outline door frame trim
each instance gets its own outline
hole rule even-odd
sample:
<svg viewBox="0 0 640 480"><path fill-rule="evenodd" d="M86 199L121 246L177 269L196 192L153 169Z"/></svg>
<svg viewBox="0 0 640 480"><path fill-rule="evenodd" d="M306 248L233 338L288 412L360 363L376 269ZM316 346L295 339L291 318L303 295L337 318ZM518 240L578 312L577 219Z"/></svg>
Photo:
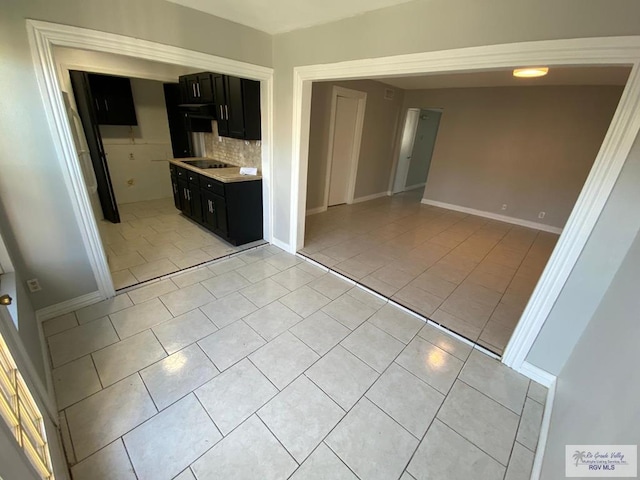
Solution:
<svg viewBox="0 0 640 480"><path fill-rule="evenodd" d="M321 81L370 78L444 72L462 72L530 65L631 65L632 69L615 113L597 157L554 251L529 301L502 357L502 362L518 371L522 369L524 362L580 255L604 207L640 129L640 116L636 114L640 107L640 36L626 36L553 40L494 45L466 48L294 67L293 72L292 163L290 216L290 251L298 251L304 244L306 193L308 158L311 85L313 81Z"/></svg>
<svg viewBox="0 0 640 480"><path fill-rule="evenodd" d="M261 81L262 161L263 195L263 224L264 238L271 243L273 231L273 196L272 181L273 131L273 68L265 67L150 41L77 27L27 19L26 24L34 68L53 142L74 213L102 299L114 296L115 292L104 249L76 153L63 99L53 50L55 46L66 47L114 54L211 71Z"/></svg>
<svg viewBox="0 0 640 480"><path fill-rule="evenodd" d="M326 171L324 195L323 200L323 211L327 210L328 206L330 186L331 172L333 168L333 156L334 146L335 124L337 109L337 97L341 96L356 99L358 100L356 119L356 124L354 134L354 146L350 160L349 177L347 188L347 204L352 204L354 200L357 175L365 114L366 107L367 93L334 85L332 89L330 121L329 130L329 140L326 163L327 167Z"/></svg>
<svg viewBox="0 0 640 480"><path fill-rule="evenodd" d="M402 142L407 126L407 122L409 118L409 113L412 111L417 111L418 116L412 136L411 145L411 154L413 154L413 149L415 145L415 139L420 118L421 109L417 107L410 107L406 109L404 117L404 122L400 136L400 142L397 156L396 154L395 169L392 184L390 189L393 194L404 192L405 190L406 179L409 171L409 167L408 165L404 177L403 185L402 189L396 189L396 185L398 180L398 173L399 173L401 164Z"/></svg>

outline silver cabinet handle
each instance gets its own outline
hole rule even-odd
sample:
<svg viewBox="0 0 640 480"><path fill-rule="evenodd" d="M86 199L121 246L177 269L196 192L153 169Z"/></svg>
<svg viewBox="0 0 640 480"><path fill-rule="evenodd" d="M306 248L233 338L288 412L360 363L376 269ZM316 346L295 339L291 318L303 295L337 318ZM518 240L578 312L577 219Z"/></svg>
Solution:
<svg viewBox="0 0 640 480"><path fill-rule="evenodd" d="M184 187L183 192L184 198L188 200L187 193L187 189L185 188Z"/></svg>
<svg viewBox="0 0 640 480"><path fill-rule="evenodd" d="M192 85L193 94L194 98L197 97L196 90L196 85L195 83L193 84Z"/></svg>
<svg viewBox="0 0 640 480"><path fill-rule="evenodd" d="M229 120L228 107L227 105L224 106L225 110L225 116L226 120Z"/></svg>
<svg viewBox="0 0 640 480"><path fill-rule="evenodd" d="M220 111L220 120L224 120L223 106L221 105L219 105Z"/></svg>
<svg viewBox="0 0 640 480"><path fill-rule="evenodd" d="M95 98L96 111L97 110L99 111L100 109L99 102L97 98Z"/></svg>
<svg viewBox="0 0 640 480"><path fill-rule="evenodd" d="M212 213L213 213L212 201L210 200L208 200L209 212Z"/></svg>
<svg viewBox="0 0 640 480"><path fill-rule="evenodd" d="M201 97L200 87L199 83L196 84L197 88L197 96L200 97Z"/></svg>
<svg viewBox="0 0 640 480"><path fill-rule="evenodd" d="M109 110L108 103L107 99L104 99L105 108L108 113Z"/></svg>
<svg viewBox="0 0 640 480"><path fill-rule="evenodd" d="M188 200L191 200L190 190L188 188L187 191Z"/></svg>

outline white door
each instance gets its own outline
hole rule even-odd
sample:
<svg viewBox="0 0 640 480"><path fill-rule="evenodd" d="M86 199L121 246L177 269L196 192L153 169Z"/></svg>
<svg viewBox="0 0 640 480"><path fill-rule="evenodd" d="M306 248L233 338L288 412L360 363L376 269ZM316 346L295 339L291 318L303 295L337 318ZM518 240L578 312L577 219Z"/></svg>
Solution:
<svg viewBox="0 0 640 480"><path fill-rule="evenodd" d="M353 153L356 146L356 128L359 100L356 98L341 96L337 96L336 103L334 127L333 149L330 168L331 168L328 202L328 206L347 203L352 161L354 160Z"/></svg>
<svg viewBox="0 0 640 480"><path fill-rule="evenodd" d="M420 109L412 108L408 110L403 132L399 156L393 188L393 193L398 193L404 191L412 153L420 114Z"/></svg>

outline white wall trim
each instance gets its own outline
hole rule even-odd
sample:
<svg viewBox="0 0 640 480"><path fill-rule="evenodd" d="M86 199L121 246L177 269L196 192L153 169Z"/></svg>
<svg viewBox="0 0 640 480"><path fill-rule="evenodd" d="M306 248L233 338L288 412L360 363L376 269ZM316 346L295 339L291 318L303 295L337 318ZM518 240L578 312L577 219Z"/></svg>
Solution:
<svg viewBox="0 0 640 480"><path fill-rule="evenodd" d="M548 391L543 414L533 465L530 480L539 480L542 472L542 468L546 447L551 421L553 407L557 385L555 379L548 387Z"/></svg>
<svg viewBox="0 0 640 480"><path fill-rule="evenodd" d="M275 246L281 249L290 253L294 253L296 252L291 252L290 245L277 239L273 236L271 243Z"/></svg>
<svg viewBox="0 0 640 480"><path fill-rule="evenodd" d="M328 207L326 206L315 207L317 208L307 209L306 211L306 215L308 216L313 215L324 212L328 210Z"/></svg>
<svg viewBox="0 0 640 480"><path fill-rule="evenodd" d="M47 320L52 319L65 314L73 312L84 307L98 302L103 299L100 291L95 291L90 293L41 309L36 311L36 317L39 323L41 323Z"/></svg>
<svg viewBox="0 0 640 480"><path fill-rule="evenodd" d="M382 197L386 196L390 196L393 194L389 191L384 191L386 192L381 192L373 194L360 197L354 198L352 203L359 203L368 201Z"/></svg>
<svg viewBox="0 0 640 480"><path fill-rule="evenodd" d="M524 375L530 379L544 386L549 388L556 380L556 376L548 372L525 361L522 365L520 369L520 373Z"/></svg>
<svg viewBox="0 0 640 480"><path fill-rule="evenodd" d="M394 147L394 154L397 150L397 155L394 155L394 163L393 168L394 172L390 179L391 186L390 189L393 193L400 193L406 190L406 182L410 166L410 158L408 162L403 162L406 158L401 158L403 153L403 144L407 141L407 147L410 142L410 155L412 156L418 126L420 117L420 108L412 107L405 110L404 121L397 147ZM416 114L416 119L415 123L412 127L412 131L408 131L410 118L410 114Z"/></svg>
<svg viewBox="0 0 640 480"><path fill-rule="evenodd" d="M497 68L510 68L521 65L542 64L550 66L563 65L634 65L608 131L585 184L554 251L506 348L502 362L516 370L520 370L535 340L565 284L597 221L640 129L640 56L640 36L626 36L553 40L485 46L430 52L294 67L293 75L292 158L290 221L290 244L294 250L304 246L304 235L311 85L312 81L383 77L442 72L461 72Z"/></svg>
<svg viewBox="0 0 640 480"><path fill-rule="evenodd" d="M273 69L149 41L108 33L70 26L32 20L27 20L26 24L34 66L47 119L50 126L57 158L60 164L67 190L71 199L72 206L97 284L101 299L114 296L115 292L102 243L77 157L70 127L68 122L54 55L54 46L60 46L114 54L205 70L261 81L262 157L264 239L271 241L273 229L273 199L271 166L273 150Z"/></svg>
<svg viewBox="0 0 640 480"><path fill-rule="evenodd" d="M327 167L326 171L324 195L323 200L323 206L328 207L331 178L331 173L333 166L334 138L335 134L335 125L337 109L337 99L339 96L351 98L358 100L355 131L354 132L354 148L351 155L347 191L347 204L353 203L356 183L363 129L366 106L367 93L334 85L332 89L330 118L329 131L329 141L326 162Z"/></svg>
<svg viewBox="0 0 640 480"><path fill-rule="evenodd" d="M562 234L562 229L561 228L508 216L457 205L423 198L420 203L442 208L470 214L491 219L535 229L557 234Z"/></svg>

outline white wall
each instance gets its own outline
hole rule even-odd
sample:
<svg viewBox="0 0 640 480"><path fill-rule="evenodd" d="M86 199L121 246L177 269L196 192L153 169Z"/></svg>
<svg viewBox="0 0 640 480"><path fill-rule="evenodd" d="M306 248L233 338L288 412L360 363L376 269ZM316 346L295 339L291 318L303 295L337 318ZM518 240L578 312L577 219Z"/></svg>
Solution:
<svg viewBox="0 0 640 480"><path fill-rule="evenodd" d="M309 168L307 192L307 210L323 206L326 181L332 94L333 85L367 93L365 113L355 189L355 199L386 192L393 162L393 151L395 138L399 123L403 95L403 91L376 81L366 80L330 82L317 82L313 84L309 153ZM394 99L385 101L384 94L387 89L394 90Z"/></svg>
<svg viewBox="0 0 640 480"><path fill-rule="evenodd" d="M24 21L29 18L89 28L181 47L270 67L272 58L272 42L270 36L252 29L171 3L153 0L115 0L108 2L93 0L25 0L21 1L3 1L0 21L0 85L5 93L0 101L0 227L17 269L21 270L26 278L39 278L43 291L31 295L35 308L45 307L95 291L97 286L72 210L71 203L52 141L35 75Z"/></svg>
<svg viewBox="0 0 640 480"><path fill-rule="evenodd" d="M609 86L532 86L524 87L469 88L406 91L404 109L435 107L443 110L424 198L560 228L564 226L591 168L615 111L623 87ZM546 212L543 220L538 218L539 212Z"/></svg>
<svg viewBox="0 0 640 480"><path fill-rule="evenodd" d="M589 239L550 313L527 358L528 362L555 375L559 374L585 328L602 299L632 242L640 229L640 217L638 210L640 199L640 136L635 142L611 194Z"/></svg>
<svg viewBox="0 0 640 480"><path fill-rule="evenodd" d="M636 368L638 348L640 341L640 324L637 313L640 309L640 297L637 292L640 281L640 234L631 246L606 293L559 376L548 438L544 456L542 479L553 480L564 477L565 461L565 444L616 444L635 445L640 444L640 409L638 400L640 396L640 371Z"/></svg>
<svg viewBox="0 0 640 480"><path fill-rule="evenodd" d="M138 122L137 126L117 126L103 125L99 126L107 158L107 162L117 203L122 204L169 197L173 196L168 167L168 159L173 158L163 87L163 82L151 80L131 79L132 94Z"/></svg>

